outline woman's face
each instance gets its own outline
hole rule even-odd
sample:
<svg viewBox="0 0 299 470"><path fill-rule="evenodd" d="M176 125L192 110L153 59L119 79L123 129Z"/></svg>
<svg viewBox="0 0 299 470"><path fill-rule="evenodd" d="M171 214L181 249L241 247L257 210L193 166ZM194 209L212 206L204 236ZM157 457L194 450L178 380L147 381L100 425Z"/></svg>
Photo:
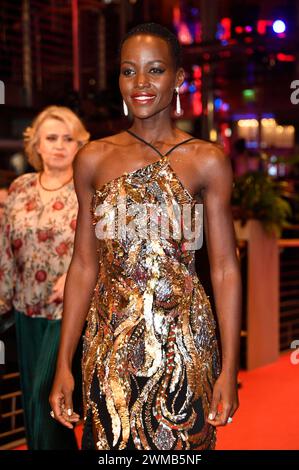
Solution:
<svg viewBox="0 0 299 470"><path fill-rule="evenodd" d="M184 78L184 70L181 68L176 71L170 47L164 39L150 34L135 35L125 41L122 47L121 56L119 83L121 93L127 105L135 117L142 119L151 117L165 109L169 106L172 100L175 87L182 85Z"/></svg>
<svg viewBox="0 0 299 470"><path fill-rule="evenodd" d="M53 170L67 170L72 164L79 147L78 143L74 138L67 125L63 122L57 119L51 118L47 118L41 125L39 129L39 140L37 144L37 150L41 157L43 162L43 166Z"/></svg>

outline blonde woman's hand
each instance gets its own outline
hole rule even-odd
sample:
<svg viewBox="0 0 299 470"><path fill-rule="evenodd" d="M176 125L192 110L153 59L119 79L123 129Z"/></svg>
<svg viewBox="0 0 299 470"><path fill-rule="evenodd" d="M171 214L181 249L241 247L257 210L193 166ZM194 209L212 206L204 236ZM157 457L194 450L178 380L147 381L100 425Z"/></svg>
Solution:
<svg viewBox="0 0 299 470"><path fill-rule="evenodd" d="M59 277L55 284L53 288L52 293L49 298L47 302L48 304L54 302L62 302L63 300L64 290L66 278L67 273L64 273L63 275Z"/></svg>

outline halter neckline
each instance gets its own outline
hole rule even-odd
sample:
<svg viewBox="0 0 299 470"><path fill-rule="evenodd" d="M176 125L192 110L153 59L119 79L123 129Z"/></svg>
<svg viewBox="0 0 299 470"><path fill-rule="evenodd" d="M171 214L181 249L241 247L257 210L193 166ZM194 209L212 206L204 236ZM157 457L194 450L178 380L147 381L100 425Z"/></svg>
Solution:
<svg viewBox="0 0 299 470"><path fill-rule="evenodd" d="M183 144L195 139L195 137L191 137L175 145L169 150L164 154L163 154L154 146L150 143L145 140L141 137L136 134L132 131L128 129L125 131L127 132L137 139L149 146L155 151L162 157L165 157L169 155L174 149Z"/></svg>

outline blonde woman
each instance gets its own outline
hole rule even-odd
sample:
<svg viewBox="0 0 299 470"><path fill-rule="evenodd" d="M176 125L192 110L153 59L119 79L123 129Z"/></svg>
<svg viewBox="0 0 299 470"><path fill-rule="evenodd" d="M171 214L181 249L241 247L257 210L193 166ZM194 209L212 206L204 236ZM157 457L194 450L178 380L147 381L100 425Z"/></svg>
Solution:
<svg viewBox="0 0 299 470"><path fill-rule="evenodd" d="M10 187L1 224L1 238L2 244L0 268L0 313L4 313L13 308L15 312L18 349L26 433L29 449L76 449L74 433L58 425L49 415L50 410L48 398L55 367L60 330L65 279L72 255L78 206L73 180L73 161L77 152L89 139L89 134L78 117L68 107L50 106L41 112L24 133L25 150L30 164L35 168L36 172L22 175L15 180Z"/></svg>

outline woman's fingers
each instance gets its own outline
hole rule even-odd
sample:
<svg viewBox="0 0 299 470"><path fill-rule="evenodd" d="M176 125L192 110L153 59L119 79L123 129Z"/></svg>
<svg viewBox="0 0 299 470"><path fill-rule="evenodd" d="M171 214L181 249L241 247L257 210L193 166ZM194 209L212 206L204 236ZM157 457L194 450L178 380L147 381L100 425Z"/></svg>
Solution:
<svg viewBox="0 0 299 470"><path fill-rule="evenodd" d="M217 415L219 403L220 403L220 394L218 393L216 388L214 388L212 400L209 413L208 418L207 420L210 424L215 425L215 419Z"/></svg>
<svg viewBox="0 0 299 470"><path fill-rule="evenodd" d="M52 292L52 293L48 299L47 304L51 303L55 301L57 301L61 302L63 299L66 274L64 274L58 279L53 287Z"/></svg>
<svg viewBox="0 0 299 470"><path fill-rule="evenodd" d="M215 426L222 426L226 425L229 417L231 417L231 405L224 405L222 411L216 416L215 421Z"/></svg>
<svg viewBox="0 0 299 470"><path fill-rule="evenodd" d="M73 408L72 395L72 391L70 390L64 392L64 404L65 405L64 412L65 419L69 421L69 422L73 422L77 420L74 413Z"/></svg>
<svg viewBox="0 0 299 470"><path fill-rule="evenodd" d="M63 298L61 293L57 292L53 292L49 298L48 299L47 304L49 304L55 301L57 301L62 302Z"/></svg>
<svg viewBox="0 0 299 470"><path fill-rule="evenodd" d="M224 426L232 421L228 419L231 418L236 410L232 405L233 404L223 404L221 411L217 412L214 418L215 419L208 419L207 421L214 426Z"/></svg>
<svg viewBox="0 0 299 470"><path fill-rule="evenodd" d="M63 425L71 429L73 428L73 426L64 416L64 407L65 409L64 401L64 397L63 393L59 393L50 397L50 403L52 410L54 414L54 418Z"/></svg>

